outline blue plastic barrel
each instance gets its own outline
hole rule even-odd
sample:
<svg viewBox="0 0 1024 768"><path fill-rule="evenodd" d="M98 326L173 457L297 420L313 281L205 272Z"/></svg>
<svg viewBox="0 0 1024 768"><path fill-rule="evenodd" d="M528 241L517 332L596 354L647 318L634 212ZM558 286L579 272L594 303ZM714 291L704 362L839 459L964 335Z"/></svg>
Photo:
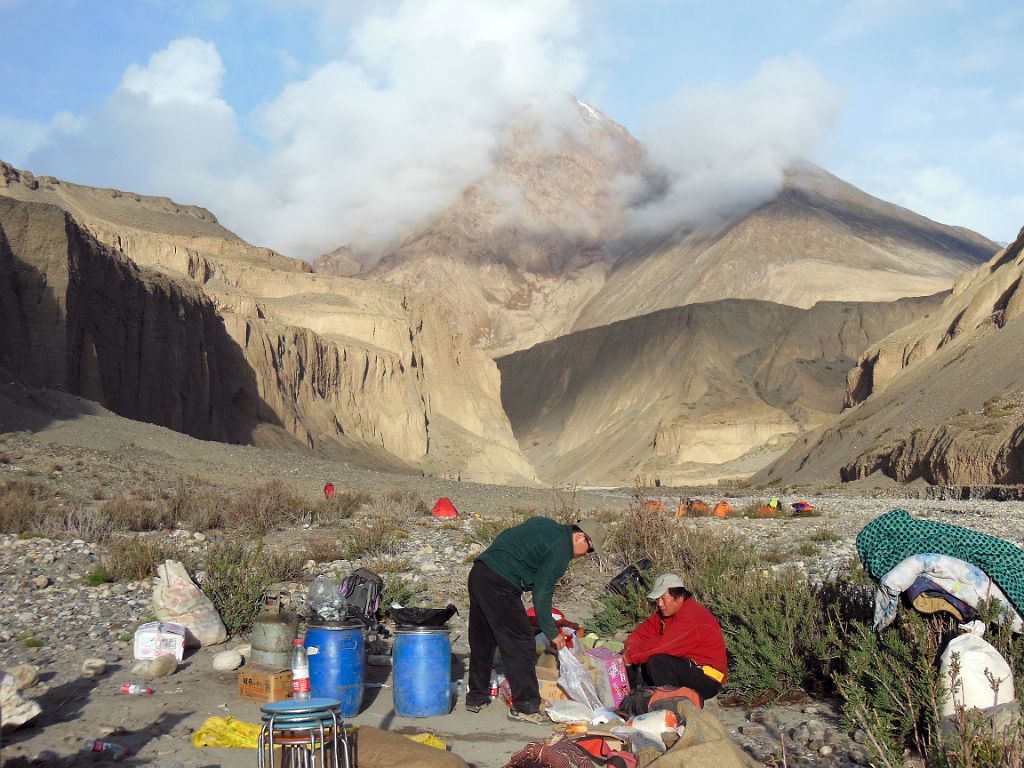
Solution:
<svg viewBox="0 0 1024 768"><path fill-rule="evenodd" d="M365 645L362 627L344 627L310 626L305 635L304 641L309 661L311 697L337 699L340 703L339 711L342 717L353 717L358 714L364 690L365 672Z"/></svg>
<svg viewBox="0 0 1024 768"><path fill-rule="evenodd" d="M452 707L451 674L451 644L448 629L444 628L397 629L393 646L393 696L395 712L400 716L413 717L428 717L448 714Z"/></svg>

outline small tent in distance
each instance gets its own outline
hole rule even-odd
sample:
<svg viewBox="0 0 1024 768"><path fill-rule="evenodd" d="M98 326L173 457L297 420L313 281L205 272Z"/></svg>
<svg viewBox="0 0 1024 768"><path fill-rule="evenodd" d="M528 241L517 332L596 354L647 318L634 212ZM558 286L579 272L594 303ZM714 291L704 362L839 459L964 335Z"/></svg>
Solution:
<svg viewBox="0 0 1024 768"><path fill-rule="evenodd" d="M439 519L454 518L458 516L458 512L449 498L443 497L437 500L431 512L432 516Z"/></svg>

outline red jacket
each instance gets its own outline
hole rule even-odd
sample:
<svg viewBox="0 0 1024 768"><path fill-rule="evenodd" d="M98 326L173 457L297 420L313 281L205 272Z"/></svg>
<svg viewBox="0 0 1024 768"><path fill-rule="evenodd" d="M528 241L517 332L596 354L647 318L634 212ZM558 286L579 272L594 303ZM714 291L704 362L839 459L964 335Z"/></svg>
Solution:
<svg viewBox="0 0 1024 768"><path fill-rule="evenodd" d="M727 670L726 648L722 631L718 622L708 609L692 598L688 598L676 614L665 620L656 612L636 628L626 640L624 654L630 664L642 664L653 655L664 654L690 659L702 666L707 665L724 674Z"/></svg>

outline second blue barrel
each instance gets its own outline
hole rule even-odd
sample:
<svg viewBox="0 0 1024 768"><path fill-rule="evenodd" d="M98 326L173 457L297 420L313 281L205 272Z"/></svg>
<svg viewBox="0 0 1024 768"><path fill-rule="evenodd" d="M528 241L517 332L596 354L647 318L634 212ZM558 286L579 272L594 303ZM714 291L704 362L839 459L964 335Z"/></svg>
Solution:
<svg viewBox="0 0 1024 768"><path fill-rule="evenodd" d="M362 626L349 627L309 626L304 639L309 661L311 695L315 698L337 699L340 703L340 713L342 717L353 717L358 714L364 692L365 670L365 645Z"/></svg>
<svg viewBox="0 0 1024 768"><path fill-rule="evenodd" d="M451 644L448 628L398 628L395 633L393 648L393 698L396 715L410 717L427 717L445 715L451 710Z"/></svg>

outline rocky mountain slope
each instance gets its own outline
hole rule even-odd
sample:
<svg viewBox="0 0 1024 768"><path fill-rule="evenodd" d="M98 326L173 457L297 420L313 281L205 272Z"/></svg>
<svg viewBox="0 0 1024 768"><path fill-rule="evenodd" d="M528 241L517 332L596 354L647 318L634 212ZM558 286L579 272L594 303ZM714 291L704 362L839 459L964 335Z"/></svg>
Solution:
<svg viewBox="0 0 1024 768"><path fill-rule="evenodd" d="M1024 343L1024 229L1018 239L984 265L962 276L939 310L895 332L865 351L848 380L847 411L819 432L805 437L777 462L754 479L766 482L781 476L789 481L850 481L876 474L904 482L918 480L962 485L1024 482L1024 370L1018 353Z"/></svg>
<svg viewBox="0 0 1024 768"><path fill-rule="evenodd" d="M210 212L163 199L79 186L2 165L2 269L7 272L1 354L7 366L38 386L59 387L95 399L117 413L180 429L197 436L267 445L284 445L382 465L499 482L532 480L533 470L519 452L499 402L497 369L488 358L468 346L437 307L395 287L312 274L306 264L248 244L221 227Z"/></svg>
<svg viewBox="0 0 1024 768"><path fill-rule="evenodd" d="M907 296L923 296L949 289L956 275L990 257L999 246L972 232L940 224L872 197L811 164L790 168L779 194L756 209L743 211L712 227L667 226L663 235L641 238L629 234L623 189L644 179L648 197L656 197L664 181L646 159L642 147L627 131L587 105L575 103L575 114L554 137L527 118L510 128L490 173L468 188L438 216L378 259L343 247L314 261L318 273L363 274L420 291L448 309L461 330L477 345L497 357L570 332L691 303L728 298L756 298L807 308L819 301L886 301Z"/></svg>
<svg viewBox="0 0 1024 768"><path fill-rule="evenodd" d="M823 302L808 310L757 300L725 300L670 309L579 332L500 358L502 400L522 449L544 479L595 485L631 484L638 474L664 485L687 485L749 475L781 454L799 435L836 415L842 406L846 374L862 350L888 333L940 306L941 296L882 303Z"/></svg>

